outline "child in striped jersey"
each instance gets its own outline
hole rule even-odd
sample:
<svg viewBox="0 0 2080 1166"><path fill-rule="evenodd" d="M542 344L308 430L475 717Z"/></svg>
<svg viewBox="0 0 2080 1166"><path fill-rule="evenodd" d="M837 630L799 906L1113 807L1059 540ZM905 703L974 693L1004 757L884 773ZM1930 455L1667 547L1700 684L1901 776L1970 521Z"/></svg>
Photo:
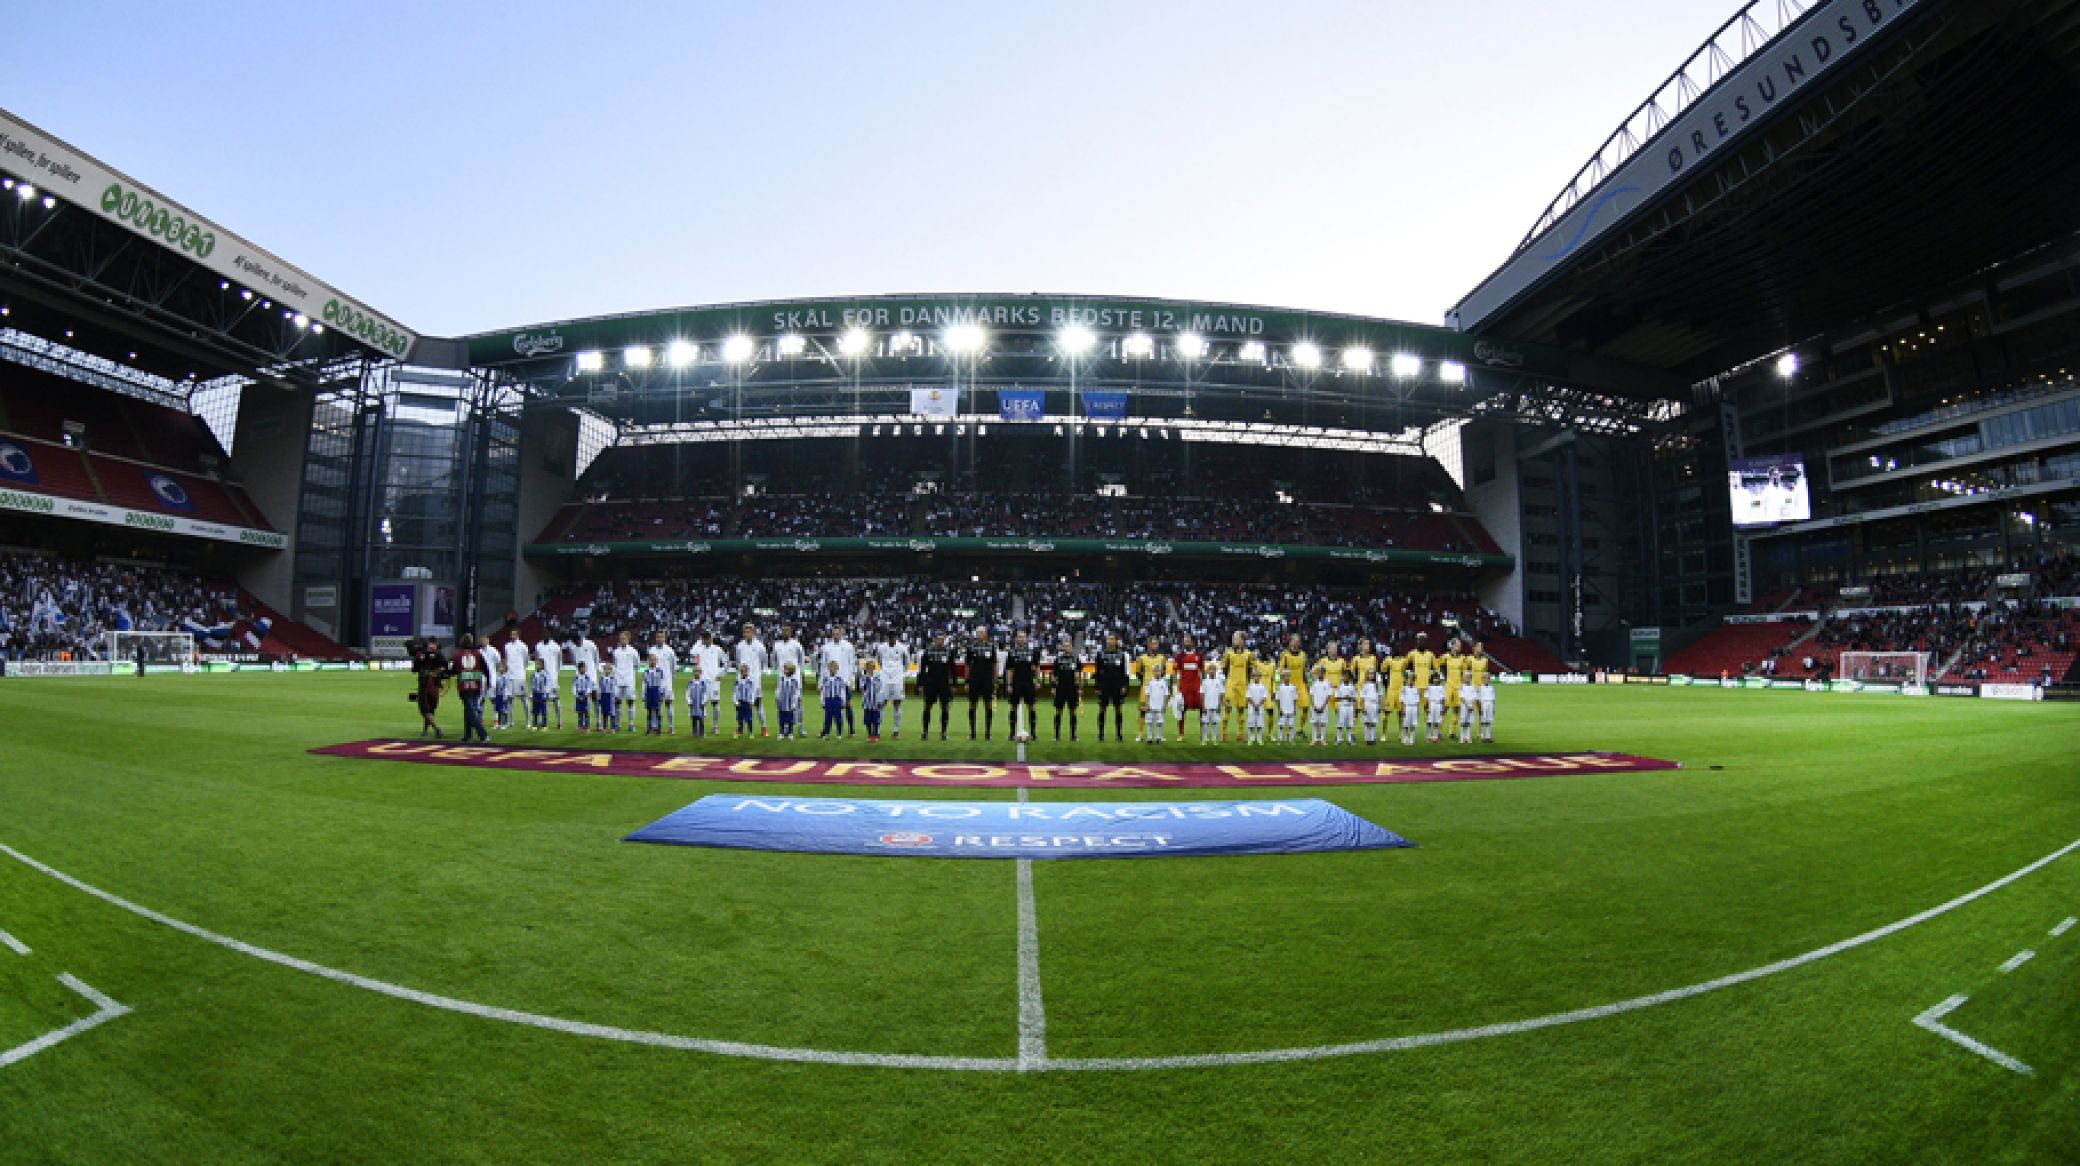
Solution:
<svg viewBox="0 0 2080 1166"><path fill-rule="evenodd" d="M866 725L868 742L873 743L878 742L884 706L887 702L887 692L880 675L880 666L877 659L869 658L863 664L863 675L861 683L863 717Z"/></svg>
<svg viewBox="0 0 2080 1166"><path fill-rule="evenodd" d="M706 714L710 699L711 681L704 677L702 664L696 656L691 665L691 677L688 681L686 699L689 716L689 735L697 739L707 736Z"/></svg>
<svg viewBox="0 0 2080 1166"><path fill-rule="evenodd" d="M849 706L848 687L842 674L840 660L833 658L828 660L826 673L821 680L820 691L824 712L824 725L821 736L827 738L842 731L846 710Z"/></svg>
<svg viewBox="0 0 2080 1166"><path fill-rule="evenodd" d="M581 659L576 664L576 675L573 682L573 690L578 732L585 733L590 731L592 709L597 690L597 684L585 660Z"/></svg>
<svg viewBox="0 0 2080 1166"><path fill-rule="evenodd" d="M802 678L798 675L795 663L790 661L782 665L781 676L776 687L776 702L781 739L793 739L801 729Z"/></svg>
<svg viewBox="0 0 2080 1166"><path fill-rule="evenodd" d="M736 731L739 736L749 735L755 727L755 708L757 703L759 682L758 676L740 663L734 687L734 702L736 713Z"/></svg>

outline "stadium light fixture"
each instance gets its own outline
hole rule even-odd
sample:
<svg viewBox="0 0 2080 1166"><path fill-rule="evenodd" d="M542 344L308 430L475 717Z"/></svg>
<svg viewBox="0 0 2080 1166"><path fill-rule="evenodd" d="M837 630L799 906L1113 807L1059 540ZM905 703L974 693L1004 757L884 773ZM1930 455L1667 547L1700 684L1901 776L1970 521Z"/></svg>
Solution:
<svg viewBox="0 0 2080 1166"><path fill-rule="evenodd" d="M47 210L55 208L56 204L55 196L45 195L41 201L42 206Z"/></svg>
<svg viewBox="0 0 2080 1166"><path fill-rule="evenodd" d="M310 330L315 334L320 335L324 334L325 330L323 324L313 323Z"/></svg>
<svg viewBox="0 0 2080 1166"><path fill-rule="evenodd" d="M0 190L13 190L16 184L14 179L10 177L0 178Z"/></svg>
<svg viewBox="0 0 2080 1166"><path fill-rule="evenodd" d="M623 353L623 360L626 367L633 369L647 369L652 365L654 358L654 352L647 346L638 345L627 347Z"/></svg>
<svg viewBox="0 0 2080 1166"><path fill-rule="evenodd" d="M1467 380L1467 367L1461 362L1447 360L1439 363L1439 380L1447 384L1464 385Z"/></svg>
<svg viewBox="0 0 2080 1166"><path fill-rule="evenodd" d="M579 372L594 373L602 371L604 364L604 358L602 352L595 350L579 351L576 356L576 367Z"/></svg>
<svg viewBox="0 0 2080 1166"><path fill-rule="evenodd" d="M1309 369L1319 368L1322 362L1322 353L1318 346L1310 342L1303 341L1292 346L1288 353L1292 363L1299 367Z"/></svg>
<svg viewBox="0 0 2080 1166"><path fill-rule="evenodd" d="M1131 358L1145 358L1152 357L1154 353L1154 340L1148 333L1137 332L1129 335L1122 341L1122 351L1125 356Z"/></svg>
<svg viewBox="0 0 2080 1166"><path fill-rule="evenodd" d="M949 350L956 353L972 353L980 350L986 342L986 333L981 326L971 323L954 324L946 330L944 341Z"/></svg>
<svg viewBox="0 0 2080 1166"><path fill-rule="evenodd" d="M682 369L695 363L699 356L698 346L684 339L674 339L668 345L666 351L666 364L675 369Z"/></svg>
<svg viewBox="0 0 2080 1166"><path fill-rule="evenodd" d="M35 187L28 183L21 183L16 188L18 197L24 201L28 201L34 198L37 192Z"/></svg>
<svg viewBox="0 0 2080 1166"><path fill-rule="evenodd" d="M838 345L841 354L855 357L865 354L871 344L871 336L864 328L853 327L844 332L839 338Z"/></svg>
<svg viewBox="0 0 2080 1166"><path fill-rule="evenodd" d="M1266 345L1260 341L1248 341L1239 346L1236 352L1237 361L1251 362L1261 364L1267 363L1268 353Z"/></svg>
<svg viewBox="0 0 2080 1166"><path fill-rule="evenodd" d="M1796 352L1786 352L1777 359L1775 366L1775 371L1777 376L1783 379L1788 379L1796 375L1799 367L1799 360Z"/></svg>
<svg viewBox="0 0 2080 1166"><path fill-rule="evenodd" d="M253 299L253 292L249 289L241 289L241 296L242 300L249 301Z"/></svg>
<svg viewBox="0 0 2080 1166"><path fill-rule="evenodd" d="M1341 356L1342 367L1347 370L1362 373L1370 373L1374 368L1375 354L1371 348L1363 346L1350 346L1343 350Z"/></svg>
<svg viewBox="0 0 2080 1166"><path fill-rule="evenodd" d="M1208 344L1204 337L1194 332L1184 332L1173 337L1173 347L1180 359L1188 361L1204 358L1208 351Z"/></svg>
<svg viewBox="0 0 2080 1166"><path fill-rule="evenodd" d="M310 323L308 316L302 313L297 313L294 317L294 323L299 330L308 330Z"/></svg>
<svg viewBox="0 0 2080 1166"><path fill-rule="evenodd" d="M755 344L749 336L740 333L731 335L723 341L722 354L726 363L733 364L741 364L751 360L755 350Z"/></svg>
<svg viewBox="0 0 2080 1166"><path fill-rule="evenodd" d="M1057 335L1057 346L1064 352L1073 356L1080 356L1090 351L1097 343L1097 337L1093 331L1084 325L1072 323L1064 327Z"/></svg>
<svg viewBox="0 0 2080 1166"><path fill-rule="evenodd" d="M783 357L796 357L802 355L806 350L806 338L799 334L789 333L779 337L776 344L778 354Z"/></svg>
<svg viewBox="0 0 2080 1166"><path fill-rule="evenodd" d="M1390 360L1390 369L1395 377L1406 379L1416 377L1421 371L1421 360L1416 355L1405 353L1395 353Z"/></svg>

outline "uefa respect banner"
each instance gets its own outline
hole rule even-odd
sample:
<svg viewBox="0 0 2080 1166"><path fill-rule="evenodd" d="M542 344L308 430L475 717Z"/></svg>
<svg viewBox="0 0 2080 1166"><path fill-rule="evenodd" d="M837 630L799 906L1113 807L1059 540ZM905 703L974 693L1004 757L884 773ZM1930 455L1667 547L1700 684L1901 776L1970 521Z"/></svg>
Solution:
<svg viewBox="0 0 2080 1166"><path fill-rule="evenodd" d="M1166 802L972 802L709 795L626 836L625 841L726 848L863 855L968 858L1062 858L1258 855L1411 847L1409 841L1322 799Z"/></svg>

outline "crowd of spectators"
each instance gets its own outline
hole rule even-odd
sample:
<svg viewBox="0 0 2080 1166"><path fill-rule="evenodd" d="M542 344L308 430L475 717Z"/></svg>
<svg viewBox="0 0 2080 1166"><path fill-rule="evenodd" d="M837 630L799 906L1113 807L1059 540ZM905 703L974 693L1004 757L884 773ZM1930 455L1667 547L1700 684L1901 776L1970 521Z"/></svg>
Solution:
<svg viewBox="0 0 2080 1166"><path fill-rule="evenodd" d="M97 660L103 658L108 631L178 630L184 621L212 627L230 616L230 589L180 568L130 561L77 558L19 550L0 550L0 657L9 660Z"/></svg>
<svg viewBox="0 0 2080 1166"><path fill-rule="evenodd" d="M768 638L782 625L793 625L805 641L820 639L834 626L845 628L856 644L886 633L918 650L942 632L962 643L982 627L1001 643L1023 630L1038 644L1051 647L1065 633L1086 653L1112 633L1131 645L1153 634L1177 643L1188 633L1208 652L1226 643L1232 631L1243 630L1253 646L1270 647L1296 631L1311 645L1333 637L1353 649L1360 638L1406 645L1418 629L1440 637L1455 629L1477 640L1511 635L1509 624L1468 596L1400 596L1358 590L1277 586L1045 581L1000 584L924 579L849 578L715 579L651 582L562 593L562 601L545 604L541 625L534 635L587 636L606 643L623 629L644 637L661 629L673 643L692 643L704 629L732 641L743 622L755 623Z"/></svg>
<svg viewBox="0 0 2080 1166"><path fill-rule="evenodd" d="M547 536L565 542L707 538L920 536L1081 538L1166 541L1214 541L1373 548L1403 547L1457 553L1490 551L1475 519L1427 509L1416 511L1342 503L1281 502L1266 498L974 492L919 495L905 491L854 493L763 494L739 499L699 498L676 501L594 501L553 523Z"/></svg>

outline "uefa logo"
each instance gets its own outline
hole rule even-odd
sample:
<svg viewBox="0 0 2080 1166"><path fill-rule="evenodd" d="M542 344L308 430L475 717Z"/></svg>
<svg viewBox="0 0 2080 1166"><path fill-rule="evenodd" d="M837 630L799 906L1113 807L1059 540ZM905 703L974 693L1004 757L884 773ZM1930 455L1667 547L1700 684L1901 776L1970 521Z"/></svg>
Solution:
<svg viewBox="0 0 2080 1166"><path fill-rule="evenodd" d="M878 840L885 845L899 847L913 847L930 845L933 840L933 835L914 832L895 832L881 835Z"/></svg>

